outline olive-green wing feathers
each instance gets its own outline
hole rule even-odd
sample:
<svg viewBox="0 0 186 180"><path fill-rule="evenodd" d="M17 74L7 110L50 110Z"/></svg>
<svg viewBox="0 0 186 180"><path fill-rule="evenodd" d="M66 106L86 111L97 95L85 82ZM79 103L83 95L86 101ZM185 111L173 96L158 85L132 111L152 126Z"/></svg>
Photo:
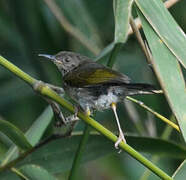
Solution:
<svg viewBox="0 0 186 180"><path fill-rule="evenodd" d="M115 84L115 85L119 84L124 83L128 84L130 80L127 76L115 71L100 64L93 62L89 62L91 61L85 62L85 61L73 70L65 75L64 78L65 83L75 87L89 87L98 85L103 84Z"/></svg>

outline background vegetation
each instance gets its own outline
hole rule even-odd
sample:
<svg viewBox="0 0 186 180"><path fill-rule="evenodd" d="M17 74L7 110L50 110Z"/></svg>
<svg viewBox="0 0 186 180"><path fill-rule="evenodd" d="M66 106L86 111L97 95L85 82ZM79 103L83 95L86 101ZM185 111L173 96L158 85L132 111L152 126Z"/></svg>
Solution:
<svg viewBox="0 0 186 180"><path fill-rule="evenodd" d="M71 0L65 1L59 0L55 1L58 9L53 10L47 0L18 0L0 0L0 53L4 57L33 77L42 81L61 86L62 83L61 76L54 65L38 57L39 53L55 54L62 50L75 51L95 59L103 49L113 42L113 40L117 41L115 31L117 23L114 19L113 6L113 1L103 0L96 1L88 0ZM184 141L181 134L168 126L158 118L139 106L126 100L125 106L119 104L118 111L123 130L126 134L128 143L163 170L170 176L172 175L186 156L186 149ZM52 123L52 113L46 102L39 96L23 81L13 75L3 67L0 67L0 119L5 120L13 124L25 133L31 144L34 145L40 140L50 136L54 131ZM54 141L36 151L23 160L18 163L15 167L0 173L0 178L4 180L15 179L46 179L67 179L84 129L85 123L81 120L76 127L73 133L79 134L69 138L65 138ZM155 174L147 172L145 167L124 151L119 154L113 147L113 143L104 137L99 135L90 135L82 153L82 163L78 171L78 176L82 179L160 179ZM144 54L136 38L133 34L128 37L127 41L120 46L120 50L116 52L117 56L114 59L114 64L113 68L129 76L133 82L140 82L153 84L160 89L159 81L152 68L147 62ZM164 95L145 95L135 97L159 113L175 122L174 114L180 114L171 101L167 100ZM0 122L0 156L1 166L15 158L16 150L14 144L17 141L7 137L12 131L9 132L2 122ZM185 33L186 30L186 15L185 10L186 2L182 0L168 10ZM117 129L114 115L111 110L101 112L97 112L94 118L108 129L117 134ZM100 63L106 64L110 58L114 51L109 51L100 59ZM145 34L141 31L143 39L147 38L149 44L152 52L154 52L147 34ZM171 72L168 62L163 68ZM174 86L177 87L180 83L175 77ZM132 13L135 18L138 15L134 7ZM64 15L56 17L58 11ZM180 94L175 94L175 99L181 96ZM185 128L181 126L183 137ZM67 114L70 113L63 108L63 111ZM163 50L158 53L163 56ZM182 120L180 120L178 125L182 125ZM123 43L126 40L119 38ZM182 68L184 75L186 70ZM179 38L177 43L181 44ZM171 35L167 32L168 38ZM27 148L23 147L22 152ZM70 31L72 27L76 29Z"/></svg>

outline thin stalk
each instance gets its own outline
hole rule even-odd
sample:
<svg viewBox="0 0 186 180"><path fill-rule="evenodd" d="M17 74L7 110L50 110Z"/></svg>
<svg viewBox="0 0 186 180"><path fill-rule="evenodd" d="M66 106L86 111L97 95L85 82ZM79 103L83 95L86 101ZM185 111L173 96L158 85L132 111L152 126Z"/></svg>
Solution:
<svg viewBox="0 0 186 180"><path fill-rule="evenodd" d="M108 61L107 66L111 68L111 66L112 68L116 60L116 56L117 56L122 44L120 43L116 43L118 44L115 44L110 56Z"/></svg>
<svg viewBox="0 0 186 180"><path fill-rule="evenodd" d="M98 47L94 44L80 31L71 24L70 23L66 18L60 9L56 4L54 0L44 0L46 4L47 4L51 11L59 22L60 24L64 29L66 31L75 38L83 45L88 49L94 54L96 55L100 52L100 48Z"/></svg>
<svg viewBox="0 0 186 180"><path fill-rule="evenodd" d="M131 15L130 20L130 24L134 33L135 33L137 39L140 45L142 50L143 50L144 53L147 58L148 63L151 64L151 61L150 56L147 50L144 42L139 31L139 30L136 25L134 20L133 19Z"/></svg>
<svg viewBox="0 0 186 180"><path fill-rule="evenodd" d="M79 144L77 152L76 152L72 167L71 172L70 170L69 180L73 180L77 179L77 175L79 168L79 167L81 163L82 156L85 148L85 146L88 140L90 129L91 129L89 125L86 125L84 130L83 135Z"/></svg>
<svg viewBox="0 0 186 180"><path fill-rule="evenodd" d="M163 121L175 129L179 132L180 132L180 130L178 126L179 125L177 125L173 122L163 116L150 108L147 106L142 102L135 99L131 97L128 96L125 98L139 105L145 109L150 112Z"/></svg>
<svg viewBox="0 0 186 180"><path fill-rule="evenodd" d="M133 30L140 45L143 51L146 56L148 63L151 64L152 60L151 61L152 55L151 57L150 50L149 51L148 46L146 46L142 38L138 28L137 27L135 23L135 22L131 16L130 21L130 23ZM154 114L154 115L162 120L174 128L178 131L180 132L180 130L178 126L174 123L169 120L158 113L154 111L150 108L139 101L130 97L127 97L128 100L129 98L129 100L134 102L138 104L150 112Z"/></svg>
<svg viewBox="0 0 186 180"><path fill-rule="evenodd" d="M73 180L76 179L77 174L80 164L82 158L82 154L86 144L87 143L90 131L90 126L86 125L85 129L84 130L82 138L79 145L78 149L76 153L75 158L73 162L71 172L70 170L69 180ZM121 44L116 44L114 47L107 65L110 67L112 67L113 66L116 59L116 57L120 48Z"/></svg>
<svg viewBox="0 0 186 180"><path fill-rule="evenodd" d="M29 180L26 176L17 169L13 167L12 166L11 171L17 175L24 180Z"/></svg>
<svg viewBox="0 0 186 180"><path fill-rule="evenodd" d="M130 155L135 159L155 173L158 176L163 179L172 180L172 178L167 174L147 159L139 153L132 148L132 147L125 143L121 142L119 145L119 147ZM73 106L59 95L52 90L47 86L45 84L39 83L41 84L37 84L37 88L35 88L35 92L36 91L42 95L52 99L53 100L58 103L69 111L73 113L75 112L75 110ZM115 143L116 142L118 138L110 131L104 127L96 121L90 117L85 115L82 111L78 112L78 117L85 121L86 123L95 129L110 140ZM35 86L35 83L37 83L37 80L28 75L24 72L1 56L0 57L0 64L1 64L10 71L14 73L14 74L28 83L32 86ZM22 154L18 157L16 162L13 163L14 160L2 167L1 165L0 170L0 171L13 167L16 163L20 161L26 157L25 153L28 153L28 151L32 151L32 148L24 153L24 155Z"/></svg>
<svg viewBox="0 0 186 180"><path fill-rule="evenodd" d="M24 81L28 84L32 86L33 85L35 84L37 80L32 77L26 73L24 72L16 66L1 56L0 57L0 65L4 66L6 69L13 73L18 77Z"/></svg>

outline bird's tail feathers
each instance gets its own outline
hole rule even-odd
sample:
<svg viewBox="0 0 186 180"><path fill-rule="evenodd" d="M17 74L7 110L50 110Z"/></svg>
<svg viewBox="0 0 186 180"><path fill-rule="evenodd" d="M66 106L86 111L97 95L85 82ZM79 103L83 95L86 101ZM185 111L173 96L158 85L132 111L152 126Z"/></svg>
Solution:
<svg viewBox="0 0 186 180"><path fill-rule="evenodd" d="M161 90L156 89L153 85L140 83L132 83L130 84L125 84L125 86L129 91L128 90L128 95L132 95L145 94L156 94L163 93L163 91Z"/></svg>

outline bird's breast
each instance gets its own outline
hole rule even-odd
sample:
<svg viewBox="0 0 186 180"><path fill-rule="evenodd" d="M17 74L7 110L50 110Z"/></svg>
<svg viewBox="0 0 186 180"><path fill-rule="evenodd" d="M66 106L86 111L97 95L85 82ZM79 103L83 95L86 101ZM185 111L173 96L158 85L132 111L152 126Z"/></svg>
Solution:
<svg viewBox="0 0 186 180"><path fill-rule="evenodd" d="M119 101L119 97L111 91L111 92L106 93L108 94L103 94L99 96L97 100L96 100L94 104L96 109L101 110L107 109L111 107L111 105L113 102L116 103Z"/></svg>
<svg viewBox="0 0 186 180"><path fill-rule="evenodd" d="M120 87L116 86L104 87L104 88L100 86L101 87L85 88L76 88L67 86L69 87L64 89L66 89L68 94L84 109L87 109L87 107L90 109L94 109L100 111L105 110L103 109L108 109L110 108L112 103L117 103L123 99L124 99L124 93L123 88L121 89Z"/></svg>

